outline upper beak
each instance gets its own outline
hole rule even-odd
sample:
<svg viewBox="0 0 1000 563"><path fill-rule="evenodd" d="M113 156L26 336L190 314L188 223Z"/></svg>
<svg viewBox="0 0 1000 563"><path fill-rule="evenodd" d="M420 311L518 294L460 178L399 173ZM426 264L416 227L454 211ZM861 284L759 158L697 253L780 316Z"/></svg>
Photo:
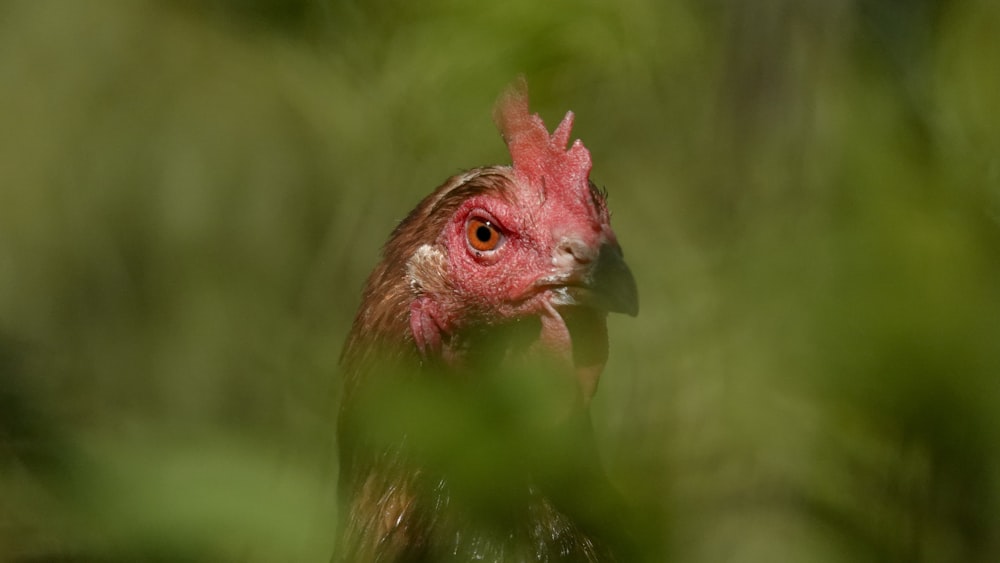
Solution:
<svg viewBox="0 0 1000 563"><path fill-rule="evenodd" d="M600 249L597 260L593 264L582 289L589 295L580 295L581 299L584 303L609 312L623 313L633 317L637 315L639 310L638 293L636 282L630 268L626 265L620 246L609 244L603 244ZM572 295L574 288L569 288Z"/></svg>
<svg viewBox="0 0 1000 563"><path fill-rule="evenodd" d="M540 281L549 286L558 285L556 305L582 305L609 312L617 312L636 317L639 309L637 286L633 275L625 262L620 247L615 244L605 243L600 247L596 258L585 264L578 264L573 273L568 276L557 276Z"/></svg>
<svg viewBox="0 0 1000 563"><path fill-rule="evenodd" d="M591 282L595 293L599 295L604 309L610 312L618 312L635 317L639 311L638 291L635 279L631 271L625 262L621 249L617 245L603 244L599 253L598 259L591 273Z"/></svg>

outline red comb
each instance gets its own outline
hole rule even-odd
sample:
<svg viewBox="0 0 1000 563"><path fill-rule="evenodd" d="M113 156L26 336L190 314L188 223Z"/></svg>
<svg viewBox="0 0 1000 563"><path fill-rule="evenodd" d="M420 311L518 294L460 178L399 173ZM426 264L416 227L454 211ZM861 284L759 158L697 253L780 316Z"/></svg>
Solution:
<svg viewBox="0 0 1000 563"><path fill-rule="evenodd" d="M511 155L515 172L524 176L526 180L547 190L556 189L563 193L571 193L580 189L587 189L589 172L592 166L590 154L579 139L567 150L574 114L569 111L551 136L539 114L529 114L527 87L525 79L521 76L502 94L494 111L494 119L500 129Z"/></svg>

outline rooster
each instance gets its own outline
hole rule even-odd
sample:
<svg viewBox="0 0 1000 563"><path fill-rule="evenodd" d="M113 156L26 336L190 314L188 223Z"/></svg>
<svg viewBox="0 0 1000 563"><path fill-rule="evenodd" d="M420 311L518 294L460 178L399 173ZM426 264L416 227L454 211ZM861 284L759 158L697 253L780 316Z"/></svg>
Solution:
<svg viewBox="0 0 1000 563"><path fill-rule="evenodd" d="M625 534L615 528L621 516L608 513L610 489L600 469L586 410L608 356L606 313L638 314L638 290L610 224L605 193L590 182L591 156L579 139L568 146L574 114L569 112L551 136L538 114L529 114L526 85L520 79L500 97L493 115L512 157L512 166L483 166L452 177L423 200L391 233L380 262L368 278L360 307L342 353L343 386L339 419L341 524L336 561L621 561ZM484 396L497 392L496 382L511 381L528 372L557 383L559 400L543 404L553 413L516 426L524 440L496 440L492 455L475 456L486 437L458 431L494 407ZM438 409L420 389L442 393L468 409ZM542 460L559 451L560 472Z"/></svg>

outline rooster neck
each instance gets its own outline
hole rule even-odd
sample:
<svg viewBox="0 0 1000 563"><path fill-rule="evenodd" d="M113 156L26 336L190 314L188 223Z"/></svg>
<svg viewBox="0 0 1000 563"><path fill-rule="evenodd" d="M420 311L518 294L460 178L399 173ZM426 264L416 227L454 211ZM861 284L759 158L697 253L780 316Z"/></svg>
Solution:
<svg viewBox="0 0 1000 563"><path fill-rule="evenodd" d="M551 397L567 391L551 371L539 370L531 351L542 327L537 316L504 323L474 325L448 336L446 345L454 348L456 363L422 360L413 342L364 356L363 369L352 377L362 383L342 406L339 432L341 451L341 493L346 510L340 550L342 561L467 561L478 560L613 561L594 530L606 528L581 490L602 498L601 490L609 490L593 441L588 412L552 405ZM368 332L366 344L371 345L379 335Z"/></svg>
<svg viewBox="0 0 1000 563"><path fill-rule="evenodd" d="M338 550L340 561L501 561L512 560L563 561L614 561L607 544L593 531L608 527L602 519L615 518L614 514L597 513L589 502L606 497L607 486L590 443L572 452L574 471L569 475L538 464L532 454L496 459L488 454L481 458L458 455L456 459L428 461L425 452L416 451L415 441L405 438L355 459L348 474L342 474L342 493L346 498L344 525ZM576 432L585 428L573 425Z"/></svg>

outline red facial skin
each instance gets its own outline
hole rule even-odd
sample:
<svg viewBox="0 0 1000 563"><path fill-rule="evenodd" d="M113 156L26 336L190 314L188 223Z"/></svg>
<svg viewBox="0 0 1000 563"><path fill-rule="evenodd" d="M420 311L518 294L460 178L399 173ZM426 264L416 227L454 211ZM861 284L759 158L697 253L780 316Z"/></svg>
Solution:
<svg viewBox="0 0 1000 563"><path fill-rule="evenodd" d="M542 328L537 346L577 373L585 400L593 394L604 361L586 366L575 365L573 359L573 337L560 311L563 305L554 289L542 283L547 279L564 279L571 284L596 256L602 245L617 243L602 196L585 184L572 190L546 190L529 184L517 173L512 175L512 188L502 194L485 194L471 197L460 206L439 236L437 246L446 250L449 293L425 293L411 304L410 326L417 346L425 355L437 353L448 363L458 362L442 336L460 331L474 323L494 324L530 316L539 317ZM500 232L500 241L492 251L477 250L469 241L468 223L471 218L487 221ZM599 323L594 338L605 338L603 312L595 312L593 323Z"/></svg>

